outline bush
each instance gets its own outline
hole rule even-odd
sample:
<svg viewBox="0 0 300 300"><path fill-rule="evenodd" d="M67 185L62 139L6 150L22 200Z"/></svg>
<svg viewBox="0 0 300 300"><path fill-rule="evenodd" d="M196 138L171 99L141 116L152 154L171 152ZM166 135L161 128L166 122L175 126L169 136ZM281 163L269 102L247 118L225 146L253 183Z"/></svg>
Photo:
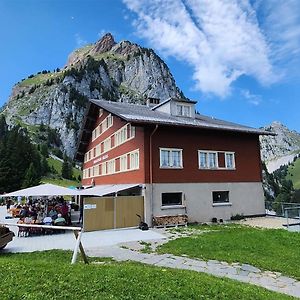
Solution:
<svg viewBox="0 0 300 300"><path fill-rule="evenodd" d="M238 214L231 216L231 220L241 220L246 218L242 215Z"/></svg>

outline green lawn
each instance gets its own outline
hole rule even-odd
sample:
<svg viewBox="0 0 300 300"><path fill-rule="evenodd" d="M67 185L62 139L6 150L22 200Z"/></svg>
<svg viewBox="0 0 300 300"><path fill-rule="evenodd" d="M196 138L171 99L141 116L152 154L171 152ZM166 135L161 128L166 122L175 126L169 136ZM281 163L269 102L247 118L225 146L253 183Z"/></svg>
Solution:
<svg viewBox="0 0 300 300"><path fill-rule="evenodd" d="M205 259L205 260L214 259L229 262L237 262L250 264L266 270L282 272L282 273L300 280L300 267L299 269L300 253L299 249L300 243L300 233L294 232L289 232L282 229L273 230L269 229L257 229L244 226L230 225L220 225L211 227L195 226L196 233L189 237L185 237L170 241L159 248L159 253L171 253L177 255L187 255L190 257ZM199 234L201 229L206 230L204 234Z"/></svg>
<svg viewBox="0 0 300 300"><path fill-rule="evenodd" d="M75 265L70 265L71 253L62 251L47 251L41 252L18 254L0 254L0 261L1 270L0 275L0 300L39 299L82 299L169 299L226 299L230 300L239 299L247 300L270 299L293 299L290 297L265 290L265 289L231 280L218 278L212 276L191 271L154 267L131 262L119 263L106 260L102 263L86 265L79 263Z"/></svg>
<svg viewBox="0 0 300 300"><path fill-rule="evenodd" d="M292 164L294 165L289 166L288 171L287 179L293 180L292 181L295 189L300 189L300 159L298 159Z"/></svg>

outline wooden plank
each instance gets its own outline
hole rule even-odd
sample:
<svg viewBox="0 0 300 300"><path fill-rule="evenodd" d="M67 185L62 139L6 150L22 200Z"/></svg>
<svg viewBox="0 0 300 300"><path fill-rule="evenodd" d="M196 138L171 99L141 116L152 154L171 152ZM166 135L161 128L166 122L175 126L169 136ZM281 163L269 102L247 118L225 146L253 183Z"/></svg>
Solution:
<svg viewBox="0 0 300 300"><path fill-rule="evenodd" d="M113 197L85 197L84 200L84 205L92 205L90 209L84 209L84 231L88 232L89 231L101 230L106 229L110 229L114 228L114 210Z"/></svg>
<svg viewBox="0 0 300 300"><path fill-rule="evenodd" d="M142 217L144 214L144 198L141 196L119 196L117 197L116 206L116 228L119 228L134 227L139 225L140 220L137 216L137 214L141 215Z"/></svg>

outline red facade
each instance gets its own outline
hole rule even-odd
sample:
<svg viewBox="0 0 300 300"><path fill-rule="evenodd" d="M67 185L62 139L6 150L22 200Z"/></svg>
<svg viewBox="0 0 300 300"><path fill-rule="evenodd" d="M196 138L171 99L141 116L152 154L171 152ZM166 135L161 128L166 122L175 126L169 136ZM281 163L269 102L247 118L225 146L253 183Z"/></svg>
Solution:
<svg viewBox="0 0 300 300"><path fill-rule="evenodd" d="M136 128L134 137L117 146L115 133L126 125L125 121L113 114L113 125L104 132L97 138L89 141L86 152L90 151L96 154L94 148L110 136L111 138L110 145L112 149L95 157L84 163L83 168L84 170L88 169L115 158L114 167L115 172L113 174L97 176L97 174L83 179L82 185L90 185L93 180L96 185L107 184L134 183L171 183L226 182L261 182L261 170L259 140L259 135L234 131L228 131L213 129L206 129L159 125L142 125L130 124ZM175 148L182 149L182 157L183 167L178 169L166 168L160 168L160 148ZM218 169L212 170L199 169L199 165L198 150L218 151ZM139 164L138 169L125 171L121 171L121 165L120 156L139 149ZM225 164L224 159L225 152L233 152L235 156L235 168L229 170L224 168ZM97 120L94 127L95 128L110 114L105 111Z"/></svg>

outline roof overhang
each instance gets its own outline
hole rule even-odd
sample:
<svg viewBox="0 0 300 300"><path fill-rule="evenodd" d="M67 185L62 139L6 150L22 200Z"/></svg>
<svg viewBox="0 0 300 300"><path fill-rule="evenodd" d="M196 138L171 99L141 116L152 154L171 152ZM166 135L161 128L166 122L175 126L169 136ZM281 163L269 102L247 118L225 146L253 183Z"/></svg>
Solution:
<svg viewBox="0 0 300 300"><path fill-rule="evenodd" d="M80 195L85 196L101 196L118 193L118 192L127 190L143 185L141 184L116 184L114 185L99 185L89 188L82 190L81 191Z"/></svg>

